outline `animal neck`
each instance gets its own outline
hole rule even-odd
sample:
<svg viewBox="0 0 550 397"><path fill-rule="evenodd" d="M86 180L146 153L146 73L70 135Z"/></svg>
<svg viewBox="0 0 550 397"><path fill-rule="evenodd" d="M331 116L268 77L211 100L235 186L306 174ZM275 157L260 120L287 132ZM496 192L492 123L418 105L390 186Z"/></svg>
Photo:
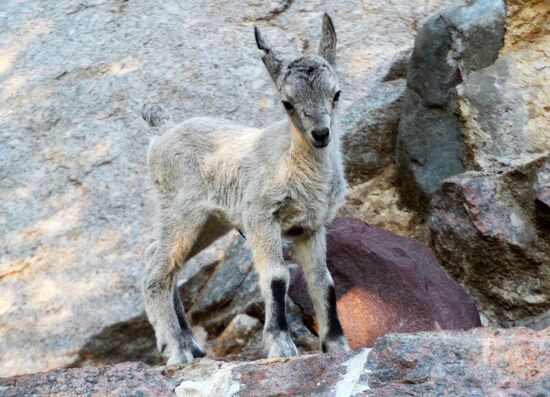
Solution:
<svg viewBox="0 0 550 397"><path fill-rule="evenodd" d="M335 158L340 149L338 134L334 134L331 141L327 147L323 148L315 148L299 130L295 127L293 123L289 121L289 126L291 133L291 143L288 150L288 154L287 158L290 163L291 168L304 172L325 173L335 166Z"/></svg>

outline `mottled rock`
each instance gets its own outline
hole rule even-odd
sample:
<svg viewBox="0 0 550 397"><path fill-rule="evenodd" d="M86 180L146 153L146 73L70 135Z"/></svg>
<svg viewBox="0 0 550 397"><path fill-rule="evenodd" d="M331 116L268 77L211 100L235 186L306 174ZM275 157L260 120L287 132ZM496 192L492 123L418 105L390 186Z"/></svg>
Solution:
<svg viewBox="0 0 550 397"><path fill-rule="evenodd" d="M550 33L550 24L548 23L550 18L550 4L544 0L506 0L507 13L506 26L505 46L503 52L505 53L522 49L531 49L536 51L540 51L547 40Z"/></svg>
<svg viewBox="0 0 550 397"><path fill-rule="evenodd" d="M397 147L397 160L399 167L399 176L403 191L403 199L410 204L424 210L430 198L445 178L462 172L466 169L460 156L462 147L456 88L463 78L473 71L481 69L493 64L504 41L505 8L502 0L478 0L465 5L446 10L431 17L424 25L417 35L408 70L404 109L400 124Z"/></svg>
<svg viewBox="0 0 550 397"><path fill-rule="evenodd" d="M365 363L367 359L368 349L342 354L321 354L280 359L264 360L240 363L230 362L219 362L206 359L195 361L191 365L174 369L169 372L171 376L180 383L176 390L176 395L181 397L190 395L199 397L222 396L238 396L243 397L268 396L343 396L360 395L368 390L368 385L361 377Z"/></svg>
<svg viewBox="0 0 550 397"><path fill-rule="evenodd" d="M407 75L407 71L410 60L412 53L412 48L409 48L398 53L390 65L389 69L381 81L385 82L400 79L406 79Z"/></svg>
<svg viewBox="0 0 550 397"><path fill-rule="evenodd" d="M431 250L411 239L398 236L382 229L370 226L359 220L348 218L338 218L327 227L327 264L335 283L338 313L345 333L352 347L372 346L376 338L391 332L412 332L426 330L457 329L467 329L481 325L475 304L460 285L451 279L440 265ZM312 302L306 292L305 280L299 268L293 272L288 295L304 310L305 320L317 331Z"/></svg>
<svg viewBox="0 0 550 397"><path fill-rule="evenodd" d="M400 116L402 109L402 101L405 88L405 80L401 79L380 84L372 89L368 95L353 103L346 111L341 120L343 133L342 146L345 162L346 178L352 184L357 184L368 179L395 161L395 148Z"/></svg>
<svg viewBox="0 0 550 397"><path fill-rule="evenodd" d="M522 165L491 172L469 172L450 178L443 183L431 202L429 225L432 235L434 248L442 264L454 278L466 286L475 299L483 315L485 324L508 327L516 325L533 324L531 320L550 310L550 225L546 222L550 213L546 204L550 190L550 156L546 155L527 162ZM538 328L550 325L546 316L546 323L538 324Z"/></svg>
<svg viewBox="0 0 550 397"><path fill-rule="evenodd" d="M368 381L374 397L424 396L459 396L478 397L493 396L544 397L549 395L550 385L550 329L537 332L523 328L501 330L480 328L467 332L448 332L388 335L378 340L368 357L368 362L364 372L369 371Z"/></svg>
<svg viewBox="0 0 550 397"><path fill-rule="evenodd" d="M224 259L216 268L197 296L196 295L188 309L188 315L193 323L201 324L209 333L220 333L238 313L245 313L259 317L263 317L263 303L258 285L258 276L253 267L252 255L245 239L239 236L230 245Z"/></svg>
<svg viewBox="0 0 550 397"><path fill-rule="evenodd" d="M242 351L244 347L256 342L256 338L261 335L262 323L257 319L244 314L237 314L231 321L222 333L217 339L212 349L212 354L218 356L223 356L234 353L238 353Z"/></svg>
<svg viewBox="0 0 550 397"><path fill-rule="evenodd" d="M377 226L402 236L412 237L421 242L428 244L430 240L428 231L423 221L423 216L413 209L402 205L400 192L397 181L395 165L390 165L378 174L367 181L359 184L348 189L346 202L338 209L338 215L361 219L370 225Z"/></svg>
<svg viewBox="0 0 550 397"><path fill-rule="evenodd" d="M547 66L549 57L547 50L550 46L550 3L543 1L507 1L507 10L505 44L496 62L491 66L468 75L458 87L460 111L463 124L462 131L465 143L463 158L469 169L485 169L512 164L526 154L544 153L550 151L550 93L547 88L550 84L550 70Z"/></svg>
<svg viewBox="0 0 550 397"><path fill-rule="evenodd" d="M315 396L348 397L363 396L384 397L419 396L478 397L491 396L546 397L550 388L550 329L537 332L523 328L501 330L481 328L464 332L448 331L411 334L389 334L379 339L373 349L362 349L346 353L309 355L287 358L241 362L229 361L216 361L208 358L198 359L187 365L168 367L163 370L140 363L127 363L98 368L59 369L47 372L0 379L0 396L5 397L34 395L87 396L169 396L221 397L240 396Z"/></svg>
<svg viewBox="0 0 550 397"><path fill-rule="evenodd" d="M128 396L152 397L163 396L173 396L176 382L168 377L162 375L160 368L153 368L141 363L124 363L118 365L103 367L94 367L67 369L58 369L48 372L13 377L0 379L0 395L4 397L37 396L109 396L117 397Z"/></svg>

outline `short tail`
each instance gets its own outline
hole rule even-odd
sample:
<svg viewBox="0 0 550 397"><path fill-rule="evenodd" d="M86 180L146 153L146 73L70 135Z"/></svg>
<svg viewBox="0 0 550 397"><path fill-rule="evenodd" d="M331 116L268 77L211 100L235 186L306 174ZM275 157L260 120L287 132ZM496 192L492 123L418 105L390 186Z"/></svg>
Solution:
<svg viewBox="0 0 550 397"><path fill-rule="evenodd" d="M148 123L150 127L154 127L159 128L171 123L171 118L167 111L159 104L144 104L141 111L142 118Z"/></svg>

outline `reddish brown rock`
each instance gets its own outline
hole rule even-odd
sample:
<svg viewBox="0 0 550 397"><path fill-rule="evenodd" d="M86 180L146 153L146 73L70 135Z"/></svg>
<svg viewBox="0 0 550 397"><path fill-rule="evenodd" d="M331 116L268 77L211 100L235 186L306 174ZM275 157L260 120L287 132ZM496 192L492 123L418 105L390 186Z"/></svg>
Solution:
<svg viewBox="0 0 550 397"><path fill-rule="evenodd" d="M488 325L507 327L525 325L540 329L550 326L550 206L550 156L546 155L497 172L468 172L446 180L436 194L431 204L429 223L435 250L444 267L450 272L452 276L466 286L475 298Z"/></svg>
<svg viewBox="0 0 550 397"><path fill-rule="evenodd" d="M39 396L133 396L146 397L169 396L174 395L175 382L167 377L163 376L159 368L153 368L141 363L124 363L106 367L94 367L67 369L58 369L48 372L32 374L0 379L0 397Z"/></svg>
<svg viewBox="0 0 550 397"><path fill-rule="evenodd" d="M544 397L550 394L550 329L537 332L526 328L496 329L479 328L468 332L419 333L414 335L392 334L378 340L369 356L366 368L369 372L369 384L375 397L422 396L461 396L478 397L491 396L500 397L511 396L524 397L531 396Z"/></svg>
<svg viewBox="0 0 550 397"><path fill-rule="evenodd" d="M335 282L338 312L345 332L352 347L372 346L376 338L391 332L410 332L447 329L469 329L480 325L479 316L473 299L454 281L445 272L430 249L409 238L402 237L352 218L338 218L328 226L327 241L327 264ZM312 302L308 296L301 269L293 272L289 293L292 299L303 309L306 319L316 331Z"/></svg>
<svg viewBox="0 0 550 397"><path fill-rule="evenodd" d="M166 373L179 383L175 393L179 397L189 397L235 396L244 397L271 396L334 396L338 397L349 396L368 395L368 386L364 371L369 349L339 354L320 354L287 358L246 362L225 362L203 359L194 362L190 365L168 369Z"/></svg>

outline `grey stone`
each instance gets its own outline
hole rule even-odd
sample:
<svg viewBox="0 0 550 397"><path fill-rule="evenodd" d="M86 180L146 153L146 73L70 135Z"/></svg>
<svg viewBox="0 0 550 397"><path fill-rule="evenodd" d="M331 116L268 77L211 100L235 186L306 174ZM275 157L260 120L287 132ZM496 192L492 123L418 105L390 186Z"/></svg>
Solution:
<svg viewBox="0 0 550 397"><path fill-rule="evenodd" d="M244 348L253 344L261 342L256 339L260 336L262 327L259 320L245 314L237 314L231 321L216 341L212 347L212 353L216 356L225 356L229 354L233 354L243 352Z"/></svg>
<svg viewBox="0 0 550 397"><path fill-rule="evenodd" d="M409 48L398 53L390 65L389 69L384 77L383 76L382 82L386 82L395 80L400 79L406 79L407 75L407 71L412 53L412 48Z"/></svg>
<svg viewBox="0 0 550 397"><path fill-rule="evenodd" d="M345 161L345 166L347 181L354 185L365 181L395 161L395 147L405 87L405 80L400 79L382 83L374 87L368 94L348 107L342 117L342 125L343 135L342 142Z"/></svg>
<svg viewBox="0 0 550 397"><path fill-rule="evenodd" d="M225 255L225 259L219 264L199 293L193 300L188 309L188 314L192 322L201 324L209 333L220 333L238 313L250 314L259 317L263 317L263 303L258 285L258 276L253 267L252 255L244 238L239 237L233 241Z"/></svg>
<svg viewBox="0 0 550 397"><path fill-rule="evenodd" d="M505 8L502 0L478 0L465 5L446 10L431 17L418 33L408 69L404 111L399 128L397 148L397 160L404 201L424 212L430 198L444 179L463 172L465 168L461 158L462 145L456 87L469 73L488 66L496 60L504 38Z"/></svg>

